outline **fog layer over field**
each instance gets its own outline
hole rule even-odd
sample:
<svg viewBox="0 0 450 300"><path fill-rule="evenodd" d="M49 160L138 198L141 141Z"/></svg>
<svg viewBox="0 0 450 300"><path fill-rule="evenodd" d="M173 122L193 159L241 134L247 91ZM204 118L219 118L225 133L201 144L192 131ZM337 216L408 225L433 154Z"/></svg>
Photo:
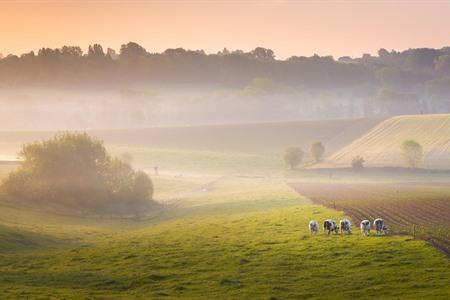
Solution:
<svg viewBox="0 0 450 300"><path fill-rule="evenodd" d="M322 99L317 96L312 96L284 86L278 85L267 79L255 79L247 86L240 88L226 88L218 86L189 86L185 85L121 87L104 90L82 89L50 89L42 88L8 89L0 90L0 125L3 130L47 130L136 128L160 126L168 126L262 122L305 120L320 119L353 118L365 116L363 104L345 99Z"/></svg>

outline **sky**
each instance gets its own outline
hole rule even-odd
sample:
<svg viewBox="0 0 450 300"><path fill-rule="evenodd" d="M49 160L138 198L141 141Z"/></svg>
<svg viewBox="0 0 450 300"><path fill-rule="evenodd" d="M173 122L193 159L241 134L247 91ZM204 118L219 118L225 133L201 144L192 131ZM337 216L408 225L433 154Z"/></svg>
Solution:
<svg viewBox="0 0 450 300"><path fill-rule="evenodd" d="M0 52L4 55L11 53L19 54L45 47L60 47L64 45L77 45L86 50L89 44L99 43L105 48L109 47L118 50L122 44L132 41L137 42L150 52L161 52L168 48L204 49L208 53L214 53L224 48L250 50L260 46L274 50L278 58L285 58L294 55L307 55L360 56L364 53L376 54L379 48L402 50L410 48L450 46L450 1L399 1L358 1L244 0L184 0L125 1L87 0L77 1L73 0L45 1L0 0Z"/></svg>

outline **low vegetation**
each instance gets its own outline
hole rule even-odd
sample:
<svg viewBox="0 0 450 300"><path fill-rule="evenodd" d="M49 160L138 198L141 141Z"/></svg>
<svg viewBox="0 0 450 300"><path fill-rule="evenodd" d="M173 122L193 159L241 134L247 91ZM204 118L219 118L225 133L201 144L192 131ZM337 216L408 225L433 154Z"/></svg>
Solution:
<svg viewBox="0 0 450 300"><path fill-rule="evenodd" d="M4 197L10 202L29 206L51 208L58 210L70 211L74 213L78 212L128 214L135 213L150 206L152 202L153 187L150 178L143 172L134 170L127 164L116 158L111 157L107 152L101 141L94 139L84 133L61 133L51 139L24 145L19 155L23 161L20 168L10 173L1 186Z"/></svg>

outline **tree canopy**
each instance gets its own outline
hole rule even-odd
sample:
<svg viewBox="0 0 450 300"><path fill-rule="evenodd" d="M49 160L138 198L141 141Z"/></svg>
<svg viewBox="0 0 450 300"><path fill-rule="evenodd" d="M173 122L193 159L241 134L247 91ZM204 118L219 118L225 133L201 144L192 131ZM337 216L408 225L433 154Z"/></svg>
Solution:
<svg viewBox="0 0 450 300"><path fill-rule="evenodd" d="M285 150L284 156L284 160L287 165L292 169L293 169L299 165L302 161L304 152L303 151L300 147L294 146L287 146Z"/></svg>
<svg viewBox="0 0 450 300"><path fill-rule="evenodd" d="M63 132L51 139L24 145L20 153L23 162L20 168L8 176L1 187L9 200L26 205L39 206L43 205L57 209L103 214L133 214L152 205L153 185L149 177L141 171L135 171L127 164L116 158L111 157L107 152L101 141L91 137L85 133L77 133Z"/></svg>
<svg viewBox="0 0 450 300"><path fill-rule="evenodd" d="M293 56L283 60L276 59L274 51L268 48L258 47L248 52L240 50L230 51L226 49L215 54L207 54L202 50L168 49L161 53L152 53L134 41L122 45L117 56L112 48L105 52L100 44L89 45L86 54L79 46L63 46L59 48L41 48L37 54L30 52L19 56L11 54L0 59L0 77L4 83L15 84L25 84L30 83L59 85L90 84L92 79L87 75L97 67L102 76L96 79L98 85L101 82L113 85L118 82L138 79L139 82L181 82L245 84L255 78L268 78L288 84L324 88L350 87L365 83L389 85L409 84L413 73L421 81L425 81L433 77L448 73L448 69L450 50L446 48L438 49L419 48L398 52L380 49L378 57L366 55L360 58L343 57L337 60L330 56ZM400 75L408 82L397 82ZM101 67L92 63L93 61L102 62ZM82 81L73 81L77 77Z"/></svg>

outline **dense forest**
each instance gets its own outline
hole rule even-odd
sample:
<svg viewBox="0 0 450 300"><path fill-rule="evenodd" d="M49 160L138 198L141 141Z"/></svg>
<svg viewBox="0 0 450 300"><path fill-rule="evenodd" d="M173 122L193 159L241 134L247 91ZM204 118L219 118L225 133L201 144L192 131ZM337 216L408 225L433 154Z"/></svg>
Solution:
<svg viewBox="0 0 450 300"><path fill-rule="evenodd" d="M36 102L61 97L47 94L39 98L33 89L84 91L95 93L115 90L122 104L134 107L121 120L128 118L138 122L138 126L171 124L170 118L179 122L211 123L206 116L216 112L220 106L220 116L213 117L216 122L269 120L384 116L388 115L450 112L450 47L439 49L424 48L412 49L400 52L380 49L377 56L366 54L359 58L343 57L336 59L330 56L293 56L286 59L277 59L273 50L259 47L249 52L225 49L215 54L207 54L202 50L168 49L161 53L151 53L136 43L130 42L121 46L120 51L110 49L104 50L100 44L90 45L86 54L80 47L66 46L57 49L43 48L36 53L31 52L18 56L10 54L0 59L0 100L8 102ZM92 103L88 100L84 102L85 111L72 110L70 118L77 124L85 122ZM21 91L18 95L11 96L10 90ZM166 88L156 91L154 86ZM236 109L240 112L239 117L235 113ZM115 97L104 96L110 100Z"/></svg>

